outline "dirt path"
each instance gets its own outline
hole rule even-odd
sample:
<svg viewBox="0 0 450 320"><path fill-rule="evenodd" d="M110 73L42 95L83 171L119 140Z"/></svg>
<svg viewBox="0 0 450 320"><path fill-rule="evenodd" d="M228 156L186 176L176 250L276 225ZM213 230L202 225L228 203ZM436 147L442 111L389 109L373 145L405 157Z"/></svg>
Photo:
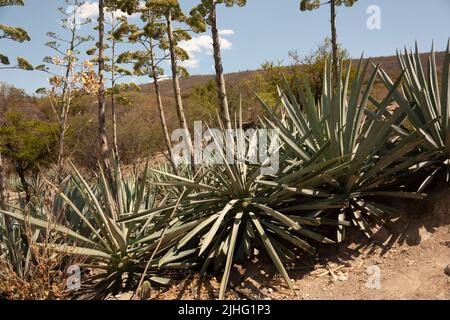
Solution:
<svg viewBox="0 0 450 320"><path fill-rule="evenodd" d="M323 255L320 261L313 265L297 265L289 272L294 282L296 295L292 295L280 277L274 275L274 269L268 264L253 263L244 268L238 265L230 280L230 292L227 298L232 299L388 299L441 299L450 300L450 277L443 271L450 262L450 224L436 228L433 233L426 231L425 227L421 227L420 232L423 239L419 245L411 245L406 242L392 246L387 251L378 245L372 243L363 248L352 246L338 250L338 254ZM168 290L154 294L153 299L212 299L217 296L219 284L215 277L201 282L195 274L178 283ZM376 280L366 272L369 267L379 271L380 279L378 287Z"/></svg>
<svg viewBox="0 0 450 320"><path fill-rule="evenodd" d="M425 239L419 245L411 246L406 243L392 247L386 252L378 246L370 246L357 256L348 261L346 253L339 253L335 261L328 264L328 268L321 274L312 273L296 281L299 297L303 299L450 299L450 277L444 273L444 269L450 262L450 235L448 225L438 228L432 235L423 228L421 232ZM379 284L375 277L379 270ZM372 268L371 275L367 274L368 268ZM342 266L338 271L332 270ZM315 267L324 267L320 264Z"/></svg>

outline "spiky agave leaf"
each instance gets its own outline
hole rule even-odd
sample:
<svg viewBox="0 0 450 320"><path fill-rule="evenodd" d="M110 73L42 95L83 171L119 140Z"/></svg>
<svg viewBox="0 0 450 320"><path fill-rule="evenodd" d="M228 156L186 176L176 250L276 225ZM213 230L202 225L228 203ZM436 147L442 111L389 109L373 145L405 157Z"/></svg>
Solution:
<svg viewBox="0 0 450 320"><path fill-rule="evenodd" d="M287 117L284 121L279 120L277 109L270 106L260 99L267 114L265 121L273 128L280 128L282 138L288 160L283 172L288 174L280 179L282 185L273 186L280 189L277 194L286 194L287 190L321 190L321 194L329 194L319 200L311 198L301 199L299 203L279 210L283 213L305 211L314 213L323 218L330 218L341 224L348 220L370 236L371 228L368 219L382 224L386 215L396 211L383 204L382 197L422 198L426 195L419 193L407 192L399 187L402 176L411 172L413 166L420 162L414 153L427 137L420 129L400 136L397 132L410 110L407 104L390 113L387 108L395 94L401 78L394 84L383 101L378 103L370 97L378 71L378 65L369 71L370 61L363 64L362 57L352 81L350 77L351 64L345 72L341 64L337 85L333 86L330 70L325 69L323 92L320 101L315 101L306 76L301 84L299 79L294 91L286 81L280 92L280 105ZM295 173L304 172L307 167L328 168L321 174L313 171L308 175L300 177ZM337 241L343 240L343 226L337 226ZM428 159L433 154L426 154L423 160Z"/></svg>
<svg viewBox="0 0 450 320"><path fill-rule="evenodd" d="M287 260L293 259L298 255L291 245L312 254L316 251L309 241L334 242L326 237L304 227L322 223L319 219L297 219L282 213L277 208L283 208L298 195L297 190L291 191L289 196L282 199L273 194L273 190L262 183L261 165L252 165L250 159L255 137L251 135L246 137L242 130L237 130L239 136L232 141L225 139L225 132L212 133L213 143L217 145L217 154L223 164L218 165L211 163L202 167L202 172L194 179L189 179L169 173L152 170L167 177L162 181L153 181L155 185L182 187L188 190L179 201L179 208L169 224L180 225L192 225L158 262L160 266L177 261L201 262L202 266L202 274L212 264L216 271L224 269L219 295L219 299L224 297L233 261L253 255L253 248L265 249L279 272L293 291L291 281L283 264ZM324 195L305 190L304 197L317 198ZM147 216L136 215L127 217L125 221L144 218ZM237 147L239 138L246 141L246 148ZM229 163L229 154L225 150L232 150L232 163ZM225 141L225 149L221 149L218 141ZM237 124L236 129L243 129Z"/></svg>
<svg viewBox="0 0 450 320"><path fill-rule="evenodd" d="M447 168L447 181L450 181L450 64L450 42L449 40L443 59L441 80L439 79L435 51L433 46L427 62L427 67L423 66L417 43L416 44L414 53L405 49L403 55L400 51L397 54L399 65L405 74L402 84L401 90L397 90L393 96L398 105L405 108L409 105L408 119L412 127L405 127L404 131L419 130L426 136L426 138L418 151L437 153L438 155L429 162L427 167L432 168L428 171L428 175L419 188L423 190L431 181L436 174L436 164L441 168ZM385 71L380 70L380 75L384 83L389 90L393 89L392 81Z"/></svg>
<svg viewBox="0 0 450 320"><path fill-rule="evenodd" d="M146 221L125 223L119 222L122 214L139 214L143 211L154 209L155 214L164 211L163 203L158 204L147 197L152 196L145 178L147 174L147 167L141 177L123 178L117 169L113 188L100 167L99 176L94 185L82 176L72 164L74 175L67 183L73 187L64 186L58 187L47 181L50 186L55 190L63 203L68 214L78 217L80 223L66 226L62 224L50 223L46 218L46 213L40 217L33 217L25 211L20 212L1 211L5 214L17 220L23 221L36 228L59 234L65 238L64 242L51 244L45 248L61 253L85 258L87 267L99 270L93 277L86 279L85 283L93 286L88 290L93 294L90 298L105 298L109 293L121 291L127 288L131 288L141 275L144 269L149 249L157 241L158 237L151 237L154 232L154 224L160 221L159 217L154 216ZM177 239L176 231L171 230L168 237L163 243L164 245L173 244ZM151 282L155 274L158 263L154 263L146 276Z"/></svg>

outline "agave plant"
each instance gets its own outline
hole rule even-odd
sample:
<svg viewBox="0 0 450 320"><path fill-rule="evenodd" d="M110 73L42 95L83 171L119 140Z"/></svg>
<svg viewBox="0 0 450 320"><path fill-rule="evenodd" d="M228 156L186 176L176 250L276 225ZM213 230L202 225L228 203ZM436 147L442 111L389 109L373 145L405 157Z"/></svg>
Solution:
<svg viewBox="0 0 450 320"><path fill-rule="evenodd" d="M323 91L320 101L315 101L307 78L303 77L303 84L298 78L296 88L292 90L287 83L280 89L280 100L277 106L270 106L260 99L261 103L267 114L264 120L268 126L279 129L285 147L286 165L283 171L287 175L280 179L274 188L279 188L281 184L294 188L315 188L330 196L318 200L302 198L301 203L279 210L283 213L308 210L311 217L324 217L338 220L337 240L342 241L344 234L344 226L350 222L361 229L367 236L371 236L372 232L369 220L383 224L386 215L396 212L385 204L385 197L422 199L425 195L415 192L408 192L400 187L401 178L411 172L413 165L430 157L430 154L423 154L417 158L410 156L426 137L422 131L416 130L407 134L399 134L399 126L404 122L407 106L401 106L392 113L388 111L389 104L401 79L395 83L383 101L379 103L370 97L378 71L378 66L369 72L370 61L363 64L362 58L350 84L351 63L345 72L341 62L338 79L336 86L331 82L331 71L325 69ZM295 173L313 164L325 164L336 161L326 172L313 175L306 179L299 179ZM279 190L278 195L287 191ZM278 108L281 104L281 117Z"/></svg>
<svg viewBox="0 0 450 320"><path fill-rule="evenodd" d="M35 246L35 242L44 240L45 243L50 243L54 240L52 234L43 232L39 230L35 230L31 232L29 226L14 225L14 232L7 234L3 237L2 223L0 220L0 299L21 299L56 299L65 297L65 281L66 277L64 261L68 261L67 257L60 256L55 254L45 246L39 249Z"/></svg>
<svg viewBox="0 0 450 320"><path fill-rule="evenodd" d="M103 298L110 294L134 287L144 271L150 250L155 247L159 236L154 230L154 225L160 223L159 214L169 209L164 202L157 204L153 201L152 193L146 182L147 168L141 178L123 179L116 165L115 184L114 188L108 181L102 169L99 170L99 184L92 187L72 164L74 176L71 180L77 190L79 199L70 198L62 190L48 182L55 188L70 213L77 216L82 222L83 227L90 232L81 232L79 224L71 225L55 224L51 223L45 218L49 213L39 217L34 216L26 211L20 213L9 211L1 211L5 214L19 221L23 221L36 228L58 233L66 238L59 243L48 244L46 247L56 252L83 257L85 261L80 267L95 270L94 275L82 281L84 285L91 286L82 291L83 297L98 298ZM142 223L133 222L127 224L118 222L121 216L129 214L149 214L148 218ZM156 261L144 276L150 281L165 284L169 279L158 277L155 272ZM173 245L177 236L183 232L183 228L179 229L174 228L168 232L162 246ZM170 264L166 267L179 267L175 264Z"/></svg>
<svg viewBox="0 0 450 320"><path fill-rule="evenodd" d="M60 297L64 295L61 289L64 276L64 265L61 264L63 257L59 257L48 250L47 244L53 243L56 239L51 232L44 232L38 229L32 229L28 223L22 224L18 223L12 219L10 215L0 214L0 292L4 293L8 299L46 299ZM12 214L20 215L24 212L28 212L35 217L41 217L45 203L42 195L35 194L32 198L30 202L26 203L20 199L14 201L9 204L4 204L3 207L8 208ZM45 243L42 249L38 250L35 244L39 242Z"/></svg>
<svg viewBox="0 0 450 320"><path fill-rule="evenodd" d="M20 225L10 222L13 220L9 220L4 215L0 215L0 259L9 266L9 268L15 272L17 276L25 280L30 278L29 270L31 255L31 249L28 243L24 240L26 236L23 229L18 226ZM39 231L33 235L32 239L36 240L39 235ZM9 224L9 228L7 228L7 223Z"/></svg>
<svg viewBox="0 0 450 320"><path fill-rule="evenodd" d="M151 170L149 170L147 177L148 182L151 183L154 181L164 182L167 181L172 181L173 179L167 176L166 173L176 174L182 177L189 179L193 179L194 173L192 170L192 166L188 165L184 165L180 164L177 168L178 172L174 172L172 165L165 163L161 163L156 165L151 166ZM156 194L155 195L156 197L161 199L165 198L169 200L176 200L182 191L179 186L175 188L172 186L161 183L155 190Z"/></svg>
<svg viewBox="0 0 450 320"><path fill-rule="evenodd" d="M264 181L263 168L269 165L269 160L257 165L251 160L258 139L256 133L245 135L242 129L242 120L235 127L237 132L232 139L227 139L225 131L210 131L212 139L211 145L216 145L215 162L206 162L193 180L165 172L154 170L157 174L167 177L161 181L154 181L153 185L176 188L184 188L181 197L177 200L178 206L177 211L169 218L169 225L193 225L159 260L159 266L164 266L175 261L198 262L202 263L201 274L205 273L211 266L217 271L223 271L219 294L220 300L224 297L233 262L254 255L254 248L265 249L277 269L293 292L293 286L283 263L295 259L299 254L296 247L310 254L315 254L315 248L310 242L334 243L331 239L310 229L328 221L306 217L296 214L284 214L279 211L299 196L317 198L329 196L313 189L301 188L285 188L289 196L278 197L267 184L272 185L275 176L270 177L268 181ZM298 176L305 176L320 168L316 165L303 170ZM132 215L121 221L129 221L146 217L142 215ZM276 143L269 143L269 154L275 151ZM220 142L224 142L224 147Z"/></svg>
<svg viewBox="0 0 450 320"><path fill-rule="evenodd" d="M419 191L423 190L432 180L433 177L442 169L446 169L447 182L450 181L450 42L449 40L443 61L441 78L439 83L438 70L436 62L436 55L433 47L428 58L427 69L423 66L418 47L416 42L415 52L405 50L403 54L397 52L398 62L405 75L402 84L401 89L394 92L393 96L398 105L405 107L409 106L408 119L413 129L422 131L426 137L418 152L432 152L438 155L426 163L421 167L430 167L429 174L420 186ZM386 72L380 70L381 77L386 86L390 90L394 90L394 85ZM402 128L404 132L408 132L412 129L406 126Z"/></svg>

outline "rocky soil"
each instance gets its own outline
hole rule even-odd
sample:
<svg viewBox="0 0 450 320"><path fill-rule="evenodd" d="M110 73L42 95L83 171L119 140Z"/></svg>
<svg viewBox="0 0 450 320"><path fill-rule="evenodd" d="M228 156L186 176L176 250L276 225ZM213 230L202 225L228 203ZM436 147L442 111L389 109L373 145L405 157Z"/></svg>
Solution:
<svg viewBox="0 0 450 320"><path fill-rule="evenodd" d="M228 299L397 299L439 299L450 300L450 193L448 189L436 193L427 201L418 203L410 201L399 206L407 213L394 221L386 228L379 229L372 240L364 238L357 232L350 232L346 242L336 247L320 247L317 259L303 258L290 267L289 273L294 282L295 294L292 294L283 281L276 273L273 266L266 260L257 257L251 262L241 265L236 265L230 277ZM152 291L152 299L216 299L220 282L214 277L200 280L196 273L180 275L170 288ZM129 299L131 294L123 294L112 299Z"/></svg>

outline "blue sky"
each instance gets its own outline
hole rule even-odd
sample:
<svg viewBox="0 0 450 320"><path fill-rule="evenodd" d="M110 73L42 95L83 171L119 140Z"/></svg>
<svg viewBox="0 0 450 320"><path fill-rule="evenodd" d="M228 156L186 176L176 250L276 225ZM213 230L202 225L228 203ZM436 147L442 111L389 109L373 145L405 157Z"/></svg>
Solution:
<svg viewBox="0 0 450 320"><path fill-rule="evenodd" d="M307 54L329 35L329 10L327 5L313 12L299 12L299 0L248 0L245 8L229 8L221 7L219 11L219 27L222 31L223 59L225 72L229 72L256 69L265 61L282 59L288 62L288 50L297 50L302 55ZM376 56L391 55L395 53L396 48L412 47L416 39L422 51L428 51L433 39L437 50L443 50L450 35L450 0L359 0L353 8L339 7L337 17L338 39L353 57L358 57L364 52L365 56ZM46 31L60 32L58 7L64 6L64 0L25 0L25 7L6 7L0 9L0 23L16 26L20 25L28 31L32 39L29 43L17 44L3 39L0 44L0 51L12 57L23 56L36 65L41 63L43 56L52 55L51 50L43 45L48 41ZM208 46L210 41L206 35L194 35L194 39L184 45L194 58L186 64L191 74L212 74L212 60ZM41 72L33 72L0 70L0 81L4 81L24 89L30 93L47 84L47 75ZM368 30L366 23L369 16L366 10L372 5L380 7L381 30ZM186 12L196 4L198 0L179 0ZM88 27L83 27L82 33L94 32ZM94 0L87 0L92 10ZM144 77L137 82L149 82Z"/></svg>

